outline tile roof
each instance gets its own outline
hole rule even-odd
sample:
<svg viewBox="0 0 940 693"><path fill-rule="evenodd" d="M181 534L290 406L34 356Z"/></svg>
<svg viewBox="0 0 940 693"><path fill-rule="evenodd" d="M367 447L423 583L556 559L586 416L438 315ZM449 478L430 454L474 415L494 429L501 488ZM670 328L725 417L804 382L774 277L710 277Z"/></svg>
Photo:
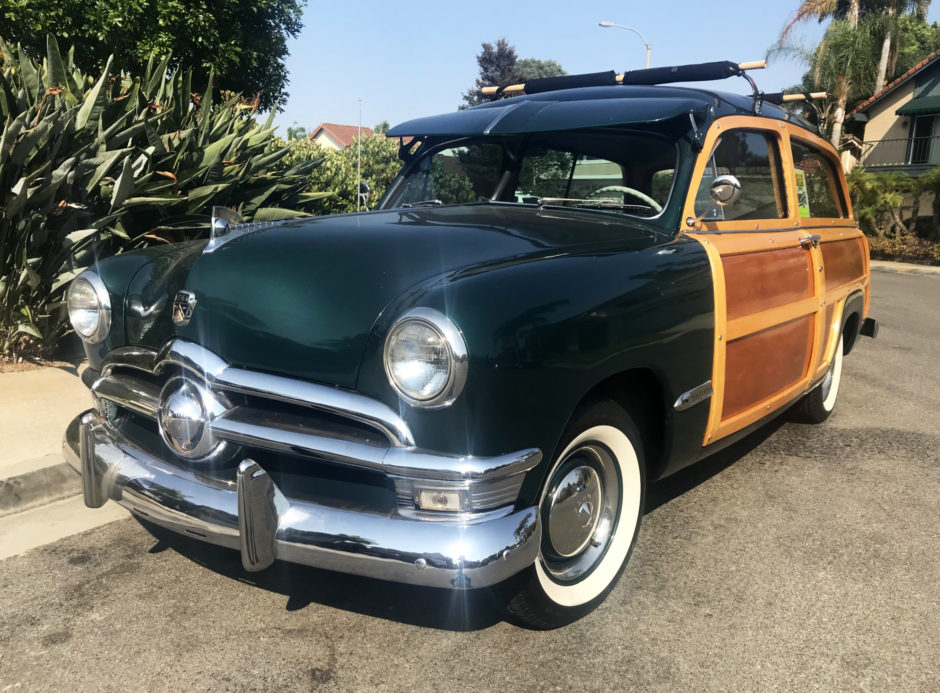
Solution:
<svg viewBox="0 0 940 693"><path fill-rule="evenodd" d="M329 123L321 123L310 133L309 138L312 139L322 130L331 136L345 148L350 146L354 143L359 131L358 127L354 125L348 125ZM361 127L362 137L370 137L374 134L371 128L365 127Z"/></svg>
<svg viewBox="0 0 940 693"><path fill-rule="evenodd" d="M903 74L888 84L881 90L852 110L846 117L847 119L856 113L867 108L873 104L895 88L908 80L923 69L929 64L940 58L940 51L939 49L922 60Z"/></svg>

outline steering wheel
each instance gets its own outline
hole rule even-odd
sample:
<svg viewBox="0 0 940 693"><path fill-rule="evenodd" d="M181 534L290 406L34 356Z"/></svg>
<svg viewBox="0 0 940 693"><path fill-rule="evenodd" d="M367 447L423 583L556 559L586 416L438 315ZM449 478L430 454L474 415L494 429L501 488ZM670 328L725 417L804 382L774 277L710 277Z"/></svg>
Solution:
<svg viewBox="0 0 940 693"><path fill-rule="evenodd" d="M641 192L625 186L615 185L610 185L598 189L590 193L586 197L588 199L605 192L619 192L628 194L633 196L647 204L657 213L662 211L662 206L656 200Z"/></svg>

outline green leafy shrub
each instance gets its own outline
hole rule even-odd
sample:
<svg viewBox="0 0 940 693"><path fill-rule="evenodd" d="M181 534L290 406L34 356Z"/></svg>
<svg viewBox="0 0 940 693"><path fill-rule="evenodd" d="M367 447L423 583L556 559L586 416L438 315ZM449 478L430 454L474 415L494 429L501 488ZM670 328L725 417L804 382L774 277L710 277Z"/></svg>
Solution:
<svg viewBox="0 0 940 693"><path fill-rule="evenodd" d="M248 221L301 216L322 193L307 193L309 176L319 162L312 157L287 168L277 166L291 149L275 147L270 117L263 126L250 118L254 106L231 94L224 103L212 103L212 75L204 94L191 94L192 73L169 72L169 58L150 62L142 75L111 74L111 60L97 79L85 75L75 66L73 49L63 56L55 40L50 37L42 64L0 40L0 116L4 124L0 140L0 356L42 356L49 353L68 329L63 300L64 289L72 278L100 257L149 244L193 238L208 232L208 212L213 204L236 208Z"/></svg>
<svg viewBox="0 0 940 693"><path fill-rule="evenodd" d="M357 164L358 150L356 142L342 151L320 146L304 138L283 145L293 147L283 160L283 166L296 165L305 161L322 159L322 163L310 173L309 182L313 189L331 193L328 197L313 202L310 209L317 214L327 214L355 212L357 208ZM401 168L402 163L398 156L398 140L376 135L362 138L361 167L362 179L368 183L371 189L369 204L370 208L377 204Z"/></svg>
<svg viewBox="0 0 940 693"><path fill-rule="evenodd" d="M935 242L909 234L895 236L869 237L870 252L872 259L881 260L888 260L931 265L940 265L940 243Z"/></svg>

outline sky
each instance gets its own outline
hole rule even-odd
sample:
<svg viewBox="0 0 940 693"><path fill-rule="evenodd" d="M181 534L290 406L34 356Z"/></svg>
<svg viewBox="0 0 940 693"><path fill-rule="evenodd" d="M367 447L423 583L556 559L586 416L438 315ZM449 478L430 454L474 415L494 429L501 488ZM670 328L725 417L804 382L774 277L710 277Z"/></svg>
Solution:
<svg viewBox="0 0 940 693"><path fill-rule="evenodd" d="M471 3L418 0L400 0L396 3L352 0L345 2L309 0L305 10L303 31L288 43L289 98L274 120L282 136L293 123L311 131L320 121L356 125L361 105L362 126L370 127L385 119L392 125L417 117L454 111L479 74L476 58L484 41L493 43L502 36L515 46L519 58L555 59L569 73L643 69L646 49L642 40L632 31L597 26L601 19L637 28L652 46L651 67L721 60L740 62L763 59L800 0L753 0L731 3L709 2L702 0L655 0L648 2L589 0L558 2L554 0L475 0ZM749 72L763 91L773 92L798 83L807 67L795 60L771 59L768 69ZM825 28L813 20L798 27L793 38L808 47L817 44ZM732 92L751 93L743 78L725 80L719 89ZM940 1L930 8L928 21L940 21Z"/></svg>

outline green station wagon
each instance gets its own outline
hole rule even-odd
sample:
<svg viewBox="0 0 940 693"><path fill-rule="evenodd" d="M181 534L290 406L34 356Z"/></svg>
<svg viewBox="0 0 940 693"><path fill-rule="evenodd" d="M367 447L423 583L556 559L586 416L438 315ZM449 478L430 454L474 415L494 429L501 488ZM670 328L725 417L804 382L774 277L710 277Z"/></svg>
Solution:
<svg viewBox="0 0 940 693"><path fill-rule="evenodd" d="M78 276L68 292L71 323L84 341L89 367L84 376L97 405L70 424L63 448L82 476L85 503L92 508L114 499L148 522L240 552L246 571L264 570L276 559L393 581L453 590L500 586L512 617L535 628L562 626L595 608L615 585L635 545L648 484L718 451L790 407L807 421L824 421L835 405L843 360L860 334L870 334L868 249L854 220L837 154L809 123L783 109L780 94L735 95L661 84L748 75L735 63L712 64L535 80L505 91L525 94L396 126L388 135L401 138L402 172L373 211L291 221L243 224L229 209L216 211L209 240L152 248L107 259Z"/></svg>

